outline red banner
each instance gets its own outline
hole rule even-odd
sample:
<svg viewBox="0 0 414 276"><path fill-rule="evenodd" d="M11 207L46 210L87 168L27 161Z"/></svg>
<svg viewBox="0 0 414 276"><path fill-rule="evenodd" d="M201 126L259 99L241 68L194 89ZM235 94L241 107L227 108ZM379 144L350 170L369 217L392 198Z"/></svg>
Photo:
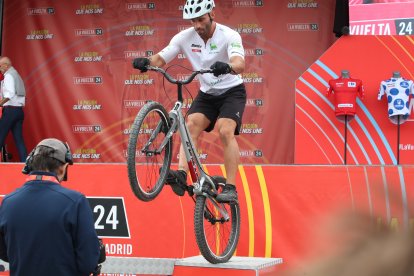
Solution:
<svg viewBox="0 0 414 276"><path fill-rule="evenodd" d="M350 35L414 35L414 1L410 0L399 1L399 0L394 1L374 1L379 3L362 4L361 1L350 1L349 5L350 31Z"/></svg>
<svg viewBox="0 0 414 276"><path fill-rule="evenodd" d="M237 182L241 214L241 235L236 255L244 256L283 258L286 266L293 266L303 262L306 255L313 252L314 247L309 247L314 233L322 228L321 218L328 215L335 215L335 210L342 208L352 211L367 213L371 219L394 227L399 231L413 226L413 210L414 186L408 184L414 182L414 166L240 166ZM95 228L104 241L108 255L113 256L167 258L180 258L200 255L195 240L193 219L194 203L189 197L177 197L167 185L161 193L153 202L142 202L135 198L130 188L126 173L126 165L118 164L76 164L69 168L69 181L62 184L67 187L80 191L88 197L95 217ZM9 193L24 183L26 176L21 174L22 164L1 164L0 169L1 180L0 195ZM206 169L210 175L219 175L223 172L220 166L208 165Z"/></svg>
<svg viewBox="0 0 414 276"><path fill-rule="evenodd" d="M152 72L142 74L132 69L131 62L133 58L151 55L161 50L178 31L190 27L190 22L182 19L183 0L161 1L116 0L82 1L25 0L21 1L4 0L3 55L9 56L25 81L27 93L27 105L25 109L24 137L29 150L39 141L47 136L69 141L76 162L124 162L130 125L142 105L148 100L157 100L170 108L175 98L174 86L164 83L160 76ZM255 0L221 0L216 3L216 20L238 31L243 39L246 55L246 70L242 75L248 91L247 104L239 141L241 161L245 163L292 163L294 150L294 81L333 41L332 26L334 1L305 1L291 0L277 1ZM222 151L217 133L202 135L199 154L206 163L222 163ZM189 108L198 88L196 81L185 90L185 107ZM173 75L182 78L190 74L188 70L175 66L168 69ZM190 67L184 55L180 55L171 64ZM173 149L178 153L179 140Z"/></svg>
<svg viewBox="0 0 414 276"><path fill-rule="evenodd" d="M388 106L389 97L385 96L378 100L381 81L390 79L395 71L400 72L400 76L409 80L414 80L414 61L412 53L414 52L414 41L412 36L346 36L341 38L314 63L307 70L296 82L296 129L295 164L345 164L345 144L346 148L347 164L414 164L413 146L414 128L413 129L414 118L412 112L414 87L408 87L403 93L410 97L406 103L411 113L406 122L402 120L399 125L389 119ZM348 70L352 78L362 80L365 90L365 99L357 99L357 113L353 120L349 120L346 129L344 122L337 119L334 112L334 94L328 98L325 93L330 79L335 79L340 76L342 70Z"/></svg>

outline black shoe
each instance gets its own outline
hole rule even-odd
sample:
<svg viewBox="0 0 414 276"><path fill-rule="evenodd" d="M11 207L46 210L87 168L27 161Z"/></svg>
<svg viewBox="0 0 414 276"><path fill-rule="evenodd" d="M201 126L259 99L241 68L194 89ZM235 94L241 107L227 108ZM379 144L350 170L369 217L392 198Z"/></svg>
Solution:
<svg viewBox="0 0 414 276"><path fill-rule="evenodd" d="M218 194L216 198L216 201L220 203L225 203L236 202L238 199L237 193L235 185L230 184L226 184L223 189L222 193Z"/></svg>
<svg viewBox="0 0 414 276"><path fill-rule="evenodd" d="M186 190L187 190L187 185L186 178L187 180L187 175L185 171L181 170L173 171L175 170L169 170L169 171L166 178L166 184L171 186L172 189L175 194L179 196L183 196L184 195Z"/></svg>

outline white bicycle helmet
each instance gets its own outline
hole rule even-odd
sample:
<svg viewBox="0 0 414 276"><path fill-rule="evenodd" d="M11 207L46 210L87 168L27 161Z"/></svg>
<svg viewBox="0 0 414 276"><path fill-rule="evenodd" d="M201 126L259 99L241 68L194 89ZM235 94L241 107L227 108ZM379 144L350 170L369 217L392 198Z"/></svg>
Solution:
<svg viewBox="0 0 414 276"><path fill-rule="evenodd" d="M215 0L187 0L183 10L183 19L193 19L204 15L205 14L210 13L215 6L214 1Z"/></svg>

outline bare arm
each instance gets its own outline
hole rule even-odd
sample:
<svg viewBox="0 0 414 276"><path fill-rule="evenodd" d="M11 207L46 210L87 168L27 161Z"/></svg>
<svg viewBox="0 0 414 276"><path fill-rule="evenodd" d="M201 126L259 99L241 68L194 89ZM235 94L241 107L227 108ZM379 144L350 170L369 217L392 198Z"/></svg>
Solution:
<svg viewBox="0 0 414 276"><path fill-rule="evenodd" d="M162 57L158 54L156 54L154 55L150 57L149 56L150 61L150 65L153 66L159 67L163 67L166 63Z"/></svg>
<svg viewBox="0 0 414 276"><path fill-rule="evenodd" d="M245 68L245 63L244 59L240 56L234 56L230 58L230 62L229 63L232 68L232 74L239 74L243 72Z"/></svg>
<svg viewBox="0 0 414 276"><path fill-rule="evenodd" d="M5 103L9 101L9 98L2 98L4 99L0 100L0 107L4 105Z"/></svg>

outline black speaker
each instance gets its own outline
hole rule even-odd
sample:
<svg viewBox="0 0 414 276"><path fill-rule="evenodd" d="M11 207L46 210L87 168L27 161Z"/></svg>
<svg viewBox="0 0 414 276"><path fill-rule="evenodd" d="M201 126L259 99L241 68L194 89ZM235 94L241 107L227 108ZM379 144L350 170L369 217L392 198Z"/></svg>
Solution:
<svg viewBox="0 0 414 276"><path fill-rule="evenodd" d="M347 0L336 0L335 17L334 22L333 33L334 31L336 37L339 37L343 35L348 35L349 33L349 1Z"/></svg>

